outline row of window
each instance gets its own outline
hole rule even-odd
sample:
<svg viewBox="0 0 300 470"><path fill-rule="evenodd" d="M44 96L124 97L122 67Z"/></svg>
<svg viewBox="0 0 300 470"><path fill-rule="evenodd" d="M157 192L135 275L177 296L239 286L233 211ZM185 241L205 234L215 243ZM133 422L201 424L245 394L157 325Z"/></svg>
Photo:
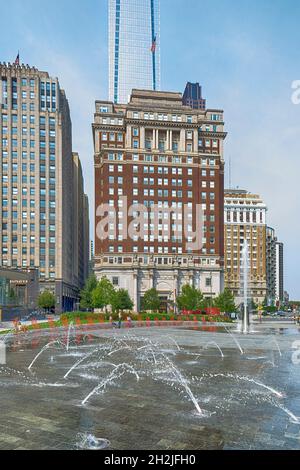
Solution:
<svg viewBox="0 0 300 470"><path fill-rule="evenodd" d="M30 148L35 148L37 142L33 139L28 140L23 138L21 142L22 148L27 148L27 147L29 143ZM48 145L49 149L55 152L56 146L55 142L50 141ZM8 147L9 143L8 139L4 138L3 140L2 138L2 146L4 149ZM15 138L11 140L11 146L15 148L16 147L18 147L18 140L19 139ZM39 145L41 149L46 149L46 143L45 141L41 141L40 140Z"/></svg>
<svg viewBox="0 0 300 470"><path fill-rule="evenodd" d="M117 140L119 142L123 142L123 133L116 133L118 134L113 133L109 133L103 132L102 135L102 141L108 141L108 138L111 141L115 141Z"/></svg>
<svg viewBox="0 0 300 470"><path fill-rule="evenodd" d="M7 163L3 163L2 166L2 170L4 173L8 171L9 167L10 166L13 172L17 172L19 167L19 163L11 163L10 165ZM29 165L26 163L22 163L20 166L22 170L22 171L26 172L28 167L29 170L30 168L30 172L34 172L36 167L34 163L30 163ZM48 166L49 170L55 172L56 166L52 163ZM44 165L40 165L40 172L42 173L46 171L46 166Z"/></svg>
<svg viewBox="0 0 300 470"><path fill-rule="evenodd" d="M53 237L49 237L48 240L50 244L55 244L56 242L56 238L52 236ZM46 244L46 240L47 240L45 236L41 236L39 239L41 244ZM31 238L27 238L30 240L30 243L35 243L37 238L33 235L29 237ZM55 248L53 248L53 252L55 255ZM27 244L27 240L26 238L26 242Z"/></svg>
<svg viewBox="0 0 300 470"><path fill-rule="evenodd" d="M8 263L8 260L2 260L2 264L6 266L19 267L18 260L16 259L12 259L11 263ZM45 279L46 279L46 276L45 272L43 272L41 266L40 268L40 273L39 271L40 278ZM47 279L55 279L56 275L55 276L55 272L51 272L49 273L49 277L47 277ZM28 265L28 263L25 259L22 263L22 267L25 267L25 269ZM30 260L30 267L35 267L35 262L34 260Z"/></svg>
<svg viewBox="0 0 300 470"><path fill-rule="evenodd" d="M21 77L21 86L24 87L28 86L29 84L30 88L33 88L35 85L35 79L28 79L23 77L22 79Z"/></svg>
<svg viewBox="0 0 300 470"><path fill-rule="evenodd" d="M2 231L5 232L9 229L12 229L13 232L17 232L19 227L17 223L8 224L7 222L3 222L2 225ZM51 213L49 215L50 220L52 223L51 227L52 227L55 229L54 219L55 221L55 214ZM44 213L40 214L40 216L41 221L47 220L46 219L46 215L47 214ZM28 228L27 223L26 226L22 227L24 229ZM40 226L45 227L42 222ZM33 228L30 224L30 226L29 228ZM53 218L53 223L52 221Z"/></svg>
<svg viewBox="0 0 300 470"><path fill-rule="evenodd" d="M124 123L123 119L117 118L108 118L104 117L106 118L102 118L102 124L107 125L117 125L122 126Z"/></svg>
<svg viewBox="0 0 300 470"><path fill-rule="evenodd" d="M183 175L184 168L154 167L143 166L142 168L144 173L146 174L147 173L154 174L156 170L158 174L169 174L181 176ZM123 173L124 166L122 165L109 165L109 172L113 174L116 170L119 173ZM206 177L208 176L213 177L215 176L215 170L211 170L209 171L201 169L201 176ZM193 168L187 168L187 172L188 176L192 176L193 174ZM136 165L134 168L134 172L138 172L138 168ZM134 184L136 183L137 177L135 177L134 180Z"/></svg>
<svg viewBox="0 0 300 470"><path fill-rule="evenodd" d="M157 254L155 253L164 254L178 254L180 255L184 253L182 247L158 247L157 249L153 246L144 246L142 250L144 254ZM204 248L196 251L201 251L202 254L208 254L212 255L216 254L215 248ZM123 258L109 258L109 264L123 264ZM133 253L140 253L141 251L137 246L133 246ZM186 248L185 252L192 254L194 251L190 248ZM190 243L194 242L191 238ZM148 262L145 261L145 264L148 264ZM125 250L122 250L122 254L123 252ZM110 239L113 240L113 238Z"/></svg>
<svg viewBox="0 0 300 470"><path fill-rule="evenodd" d="M3 150L2 153L2 158L4 162L8 159L8 152L7 150ZM12 151L11 153L11 157L13 160L17 160L18 158L18 152L16 151ZM49 158L49 161L54 162L56 158L54 153L51 153L48 158ZM35 152L31 150L30 155L30 160L35 160L36 156ZM41 160L46 160L46 155L44 152L40 152L39 156ZM22 151L22 159L26 160L28 156L28 155L27 151Z"/></svg>
<svg viewBox="0 0 300 470"><path fill-rule="evenodd" d="M188 259L184 258L175 259L173 258L164 258L158 257L154 258L154 262L161 265L164 264L164 265L173 264L177 262L182 265L188 265ZM216 266L216 259L198 259L196 263L204 266ZM117 252L120 254L124 252L122 246L118 246L117 249L111 245L109 248L109 253L113 253ZM158 247L158 254L168 253L168 247ZM143 256L139 261L145 264L149 264L149 259L147 256ZM113 258L109 258L110 263L117 263L120 259L119 257L114 259ZM176 249L176 253L182 255L182 248L176 248L171 251ZM138 247L134 245L133 249L133 253L139 253ZM211 277L205 279L210 282L206 282L207 287L211 285ZM117 277L113 277L113 279L117 280Z"/></svg>
<svg viewBox="0 0 300 470"><path fill-rule="evenodd" d="M30 207L35 207L36 203L36 201L34 200L27 201L27 199L22 199L22 207L25 208L29 206ZM2 207L4 208L8 207L9 204L8 199L2 199ZM12 206L17 206L19 205L19 201L15 199L14 198L11 202ZM41 189L40 191L40 195L43 196L47 195L46 194L46 190L45 189ZM50 190L49 192L50 196L55 197L55 191ZM33 212L31 214L34 218L35 213Z"/></svg>
<svg viewBox="0 0 300 470"><path fill-rule="evenodd" d="M183 198L184 193L186 195L188 199L193 199L193 191L189 191L185 192L181 190L171 190L173 191L165 190L151 190L144 189L143 191L143 195L146 196L155 197L155 195L159 197L167 197L171 196L174 198ZM113 197L116 193L119 196L125 195L123 189L119 188L117 189L113 188L109 188L109 195ZM137 188L133 188L132 192L133 196L138 196L142 191ZM147 206L149 205L150 201L144 201L144 205ZM207 199L206 198L206 192L205 194L205 198L203 196L202 199ZM212 199L210 200L214 200L214 196L210 198Z"/></svg>
<svg viewBox="0 0 300 470"><path fill-rule="evenodd" d="M174 156L170 157L161 155L157 156L149 155L144 155L132 154L132 161L137 161L154 162L156 161L160 163L185 164L184 163L191 165L195 163L200 164L200 163L204 166L216 166L216 159L212 157L204 157L195 159L194 157L188 157ZM130 157L127 155L125 160L123 153L108 153L108 161L119 161L130 160Z"/></svg>
<svg viewBox="0 0 300 470"><path fill-rule="evenodd" d="M2 209L2 219L8 219L9 216L14 220L18 219L18 215L19 215L18 211L7 211ZM21 213L20 214L22 215L22 219L24 220L28 219L28 212L24 211ZM34 212L30 212L30 219L35 219L35 214ZM35 231L35 227L33 223L32 225L31 223L30 228L31 231ZM27 227L22 227L23 229L27 230L28 227L26 226ZM41 204L41 207L46 207L44 203L44 205ZM54 208L55 206L56 205L52 206L50 206ZM42 203L43 201L40 202Z"/></svg>
<svg viewBox="0 0 300 470"><path fill-rule="evenodd" d="M132 112L132 116L134 119L155 120L161 121L182 122L193 123L193 116L191 115L186 115L188 116L175 114L170 115L161 113L141 112ZM207 119L213 121L220 121L220 123L223 119L223 116L220 114L209 114L208 116L207 114ZM197 117L196 120L197 122Z"/></svg>
<svg viewBox="0 0 300 470"><path fill-rule="evenodd" d="M226 217L227 222L231 222L231 218L233 222L245 222L249 223L251 222L256 223L258 222L263 223L264 219L263 211L258 213L254 211L250 211L245 212L245 211L238 212L234 211L233 212L229 211L227 212Z"/></svg>
<svg viewBox="0 0 300 470"><path fill-rule="evenodd" d="M21 135L26 135L30 134L31 136L35 136L36 132L35 128L27 128L23 127L21 131ZM12 127L11 130L11 135L13 136L18 135L20 131L17 127ZM8 128L6 127L2 127L2 136L8 136ZM55 130L50 130L48 134L50 138L55 138L56 134ZM41 138L46 137L47 137L46 131L41 129L39 134Z"/></svg>
<svg viewBox="0 0 300 470"><path fill-rule="evenodd" d="M27 114L23 114L21 118L22 123L25 123L30 122L31 124L35 124L35 116L33 115L28 116ZM55 126L56 120L54 117L49 117L48 122L49 122L49 126ZM11 122L14 123L18 123L18 115L16 114L12 114L11 117ZM40 125L46 125L46 117L41 115L39 121ZM8 120L8 115L3 113L2 118L2 122L7 124Z"/></svg>
<svg viewBox="0 0 300 470"><path fill-rule="evenodd" d="M150 201L145 199L142 203L145 207L146 208L159 207L164 207L168 208L169 206L169 202L167 201L162 201L160 200L156 202L152 200ZM208 205L209 204L201 204L201 206L203 211L207 211L214 212L215 210L215 204L212 203ZM182 202L172 202L172 206L176 208L176 203L178 208L182 208ZM109 201L109 206L113 208L115 207L115 200L111 199ZM188 206L187 208L192 210L193 206L193 202L187 202L186 205ZM123 207L123 200L118 200L120 201L116 201L116 203L120 206L118 207ZM141 204L138 200L133 200L132 204L137 206ZM123 192L121 188L119 191L118 189L118 195L121 196L123 195ZM178 195L178 190L177 193Z"/></svg>

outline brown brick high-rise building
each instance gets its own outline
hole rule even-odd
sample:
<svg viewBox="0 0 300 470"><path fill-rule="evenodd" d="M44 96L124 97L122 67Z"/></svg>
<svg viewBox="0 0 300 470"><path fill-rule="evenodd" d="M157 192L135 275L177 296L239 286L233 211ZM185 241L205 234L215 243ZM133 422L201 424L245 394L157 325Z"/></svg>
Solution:
<svg viewBox="0 0 300 470"><path fill-rule="evenodd" d="M129 104L119 105L104 101L97 101L93 127L95 154L95 188L96 212L95 269L98 277L106 276L118 287L128 289L137 311L141 308L141 300L145 292L153 287L157 289L165 306L174 301L182 286L188 282L201 289L207 297L218 294L223 288L224 222L224 175L223 142L226 136L224 131L223 112L219 110L196 110L182 104L181 93L133 90ZM197 217L202 212L202 231L197 224ZM104 230L104 218L109 215L115 219L109 221ZM191 245L196 239L200 242L197 246Z"/></svg>

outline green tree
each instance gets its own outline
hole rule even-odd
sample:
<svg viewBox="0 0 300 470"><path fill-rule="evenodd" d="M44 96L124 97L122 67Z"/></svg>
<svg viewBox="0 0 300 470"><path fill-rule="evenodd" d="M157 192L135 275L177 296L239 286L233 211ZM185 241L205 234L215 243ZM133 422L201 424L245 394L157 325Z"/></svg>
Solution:
<svg viewBox="0 0 300 470"><path fill-rule="evenodd" d="M154 287L146 292L143 298L142 307L145 310L154 311L158 311L160 307L161 303L157 290Z"/></svg>
<svg viewBox="0 0 300 470"><path fill-rule="evenodd" d="M235 303L234 296L230 290L230 289L226 288L223 293L222 293L217 297L214 300L214 305L217 309L218 307L222 313L229 313L236 312L237 310Z"/></svg>
<svg viewBox="0 0 300 470"><path fill-rule="evenodd" d="M8 296L8 300L11 305L16 304L17 304L17 296L15 291L11 286L9 289Z"/></svg>
<svg viewBox="0 0 300 470"><path fill-rule="evenodd" d="M266 295L262 303L262 305L263 309L267 309L267 308L269 305L267 296Z"/></svg>
<svg viewBox="0 0 300 470"><path fill-rule="evenodd" d="M46 290L40 294L38 298L38 306L43 309L47 311L48 311L56 306L55 305L56 301L55 296L51 291L47 290Z"/></svg>
<svg viewBox="0 0 300 470"><path fill-rule="evenodd" d="M188 310L195 310L202 309L203 307L204 301L204 297L201 291L192 286L188 284L184 286L183 285L181 294L177 297L177 304L180 309L183 310L183 309Z"/></svg>
<svg viewBox="0 0 300 470"><path fill-rule="evenodd" d="M80 301L80 308L84 310L89 310L93 308L92 293L95 288L96 290L97 284L97 279L95 275L93 274L87 279L84 287L81 291L80 296L81 300Z"/></svg>
<svg viewBox="0 0 300 470"><path fill-rule="evenodd" d="M97 308L101 309L113 304L112 303L114 298L115 290L111 282L105 277L103 277L98 283L95 289L91 292L92 304L93 308Z"/></svg>
<svg viewBox="0 0 300 470"><path fill-rule="evenodd" d="M114 311L132 310L134 305L132 300L129 295L128 291L124 289L120 289L120 290L115 291L113 296L112 303L112 307Z"/></svg>
<svg viewBox="0 0 300 470"><path fill-rule="evenodd" d="M249 302L250 309L253 310L257 310L258 306L259 305L255 303L253 298L251 298Z"/></svg>

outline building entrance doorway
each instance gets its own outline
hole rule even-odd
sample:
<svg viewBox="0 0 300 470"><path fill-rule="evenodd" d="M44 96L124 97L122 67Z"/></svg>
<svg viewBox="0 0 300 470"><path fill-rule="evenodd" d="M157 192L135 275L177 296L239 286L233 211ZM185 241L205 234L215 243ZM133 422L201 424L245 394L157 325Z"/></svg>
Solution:
<svg viewBox="0 0 300 470"><path fill-rule="evenodd" d="M161 302L159 310L162 313L168 313L168 303L169 297L164 295L160 295L159 297Z"/></svg>

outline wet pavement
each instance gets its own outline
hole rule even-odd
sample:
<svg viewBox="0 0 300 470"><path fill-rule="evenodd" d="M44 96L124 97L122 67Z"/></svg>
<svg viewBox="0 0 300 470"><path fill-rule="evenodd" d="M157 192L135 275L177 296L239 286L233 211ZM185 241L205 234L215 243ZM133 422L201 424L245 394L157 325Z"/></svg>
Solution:
<svg viewBox="0 0 300 470"><path fill-rule="evenodd" d="M300 348L300 334L297 326L267 326L263 324L254 326L255 333L244 336L231 328L208 326L202 327L136 328L117 330L102 330L91 327L85 331L77 329L44 332L34 331L21 335L6 338L7 348L7 364L0 366L0 449L81 449L88 433L96 439L105 439L110 450L146 450L257 449L300 449L300 356L296 348ZM28 367L47 343L51 343L36 359L29 371Z"/></svg>

